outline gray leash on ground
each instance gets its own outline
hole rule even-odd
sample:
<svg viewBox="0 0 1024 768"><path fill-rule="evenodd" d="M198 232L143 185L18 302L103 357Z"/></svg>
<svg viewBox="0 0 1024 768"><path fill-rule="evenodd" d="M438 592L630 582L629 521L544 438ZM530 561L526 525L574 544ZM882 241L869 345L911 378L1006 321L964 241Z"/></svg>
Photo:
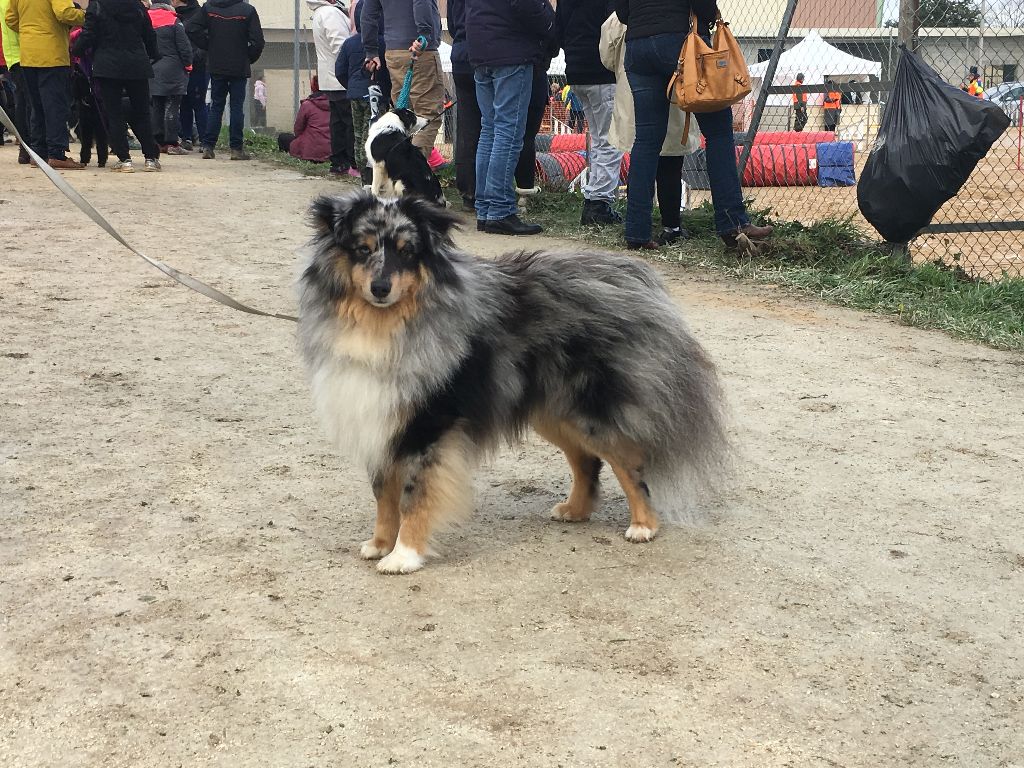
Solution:
<svg viewBox="0 0 1024 768"><path fill-rule="evenodd" d="M129 244L121 234L77 191L53 169L32 149L21 135L4 109L0 106L0 121L17 139L38 167L57 188L74 204L119 243L130 251L180 284L221 304L236 310L250 314L297 322L297 318L286 314L267 312L253 308L236 300L220 291L165 263L147 256Z"/></svg>

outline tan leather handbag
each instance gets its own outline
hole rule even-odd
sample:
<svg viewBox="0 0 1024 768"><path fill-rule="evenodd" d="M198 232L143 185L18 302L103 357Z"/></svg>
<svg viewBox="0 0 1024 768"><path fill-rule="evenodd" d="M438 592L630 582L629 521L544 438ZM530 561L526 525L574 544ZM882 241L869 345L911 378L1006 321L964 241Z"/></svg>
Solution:
<svg viewBox="0 0 1024 768"><path fill-rule="evenodd" d="M699 35L696 14L691 14L691 29L681 49L677 68L668 85L667 98L686 113L686 134L691 113L703 113L719 111L740 101L751 92L749 71L738 43L728 27L728 23L718 16L710 48Z"/></svg>

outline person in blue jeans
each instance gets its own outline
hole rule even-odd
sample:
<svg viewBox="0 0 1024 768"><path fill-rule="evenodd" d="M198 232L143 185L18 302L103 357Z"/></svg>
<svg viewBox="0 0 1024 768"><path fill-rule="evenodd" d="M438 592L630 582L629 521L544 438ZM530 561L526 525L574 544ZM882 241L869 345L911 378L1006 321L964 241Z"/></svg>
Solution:
<svg viewBox="0 0 1024 768"><path fill-rule="evenodd" d="M260 20L255 8L241 0L208 0L199 13L190 18L186 25L186 30L193 45L206 52L206 60L211 86L211 104L202 138L204 152L203 159L214 159L226 102L230 98L229 143L231 160L248 160L250 156L243 149L244 104L251 67L261 56L265 42Z"/></svg>
<svg viewBox="0 0 1024 768"><path fill-rule="evenodd" d="M651 250L659 248L651 237L654 190L660 151L666 134L669 108L677 108L669 103L666 92L669 81L677 66L680 50L690 28L690 14L695 13L703 36L719 14L714 0L616 0L616 16L626 25L624 66L635 104L636 133L630 161L625 232L627 247L636 250ZM717 232L729 248L736 248L742 236L754 242L771 236L772 228L751 225L743 199L737 168L731 109L727 108L717 112L693 114L706 140L706 158Z"/></svg>
<svg viewBox="0 0 1024 768"><path fill-rule="evenodd" d="M546 0L475 0L466 5L465 30L470 62L473 66L477 100L481 115L481 130L476 156L476 180L475 201L478 229L492 234L531 235L543 231L539 225L524 222L518 217L514 184L514 175L525 135L528 109L533 89L534 62L551 55L555 38L554 11Z"/></svg>
<svg viewBox="0 0 1024 768"><path fill-rule="evenodd" d="M205 126L208 110L206 102L206 96L209 86L209 78L206 68L206 53L191 40L193 51L193 59L192 68L188 75L188 81L180 109L180 135L182 139L182 146L189 150L193 149L193 137L202 138L205 134ZM178 16L188 32L191 22L203 11L197 0L171 0Z"/></svg>

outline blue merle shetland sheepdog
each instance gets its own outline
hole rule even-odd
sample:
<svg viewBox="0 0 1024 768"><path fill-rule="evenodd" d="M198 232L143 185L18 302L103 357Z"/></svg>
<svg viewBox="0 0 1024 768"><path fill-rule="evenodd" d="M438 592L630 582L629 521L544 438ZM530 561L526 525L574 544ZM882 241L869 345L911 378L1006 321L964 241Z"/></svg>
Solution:
<svg viewBox="0 0 1024 768"><path fill-rule="evenodd" d="M471 474L480 456L531 428L564 452L573 475L570 496L551 510L557 521L587 521L597 505L601 467L606 462L626 493L631 519L624 536L631 542L649 542L658 531L659 515L678 508L680 479L714 479L726 448L719 381L712 361L690 332L653 269L625 255L584 251L565 253L513 253L488 262L458 251L451 237L456 220L449 212L415 196L382 201L365 191L338 197L320 197L311 206L316 235L300 280L299 335L317 409L333 441L368 473L377 504L375 529L360 551L384 573L408 573L423 567L431 536L440 523L465 516L472 508Z"/></svg>

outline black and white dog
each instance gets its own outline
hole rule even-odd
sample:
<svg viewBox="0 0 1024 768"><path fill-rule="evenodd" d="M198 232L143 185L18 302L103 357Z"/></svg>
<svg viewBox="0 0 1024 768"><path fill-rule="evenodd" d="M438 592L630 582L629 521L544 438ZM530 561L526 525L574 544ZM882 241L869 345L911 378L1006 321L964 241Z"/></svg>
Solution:
<svg viewBox="0 0 1024 768"><path fill-rule="evenodd" d="M444 207L446 203L440 183L433 173L424 155L412 142L412 136L427 124L427 120L418 116L409 109L391 109L371 124L366 143L366 155L372 166L372 179L371 192L378 197L394 197L406 194L417 195Z"/></svg>

